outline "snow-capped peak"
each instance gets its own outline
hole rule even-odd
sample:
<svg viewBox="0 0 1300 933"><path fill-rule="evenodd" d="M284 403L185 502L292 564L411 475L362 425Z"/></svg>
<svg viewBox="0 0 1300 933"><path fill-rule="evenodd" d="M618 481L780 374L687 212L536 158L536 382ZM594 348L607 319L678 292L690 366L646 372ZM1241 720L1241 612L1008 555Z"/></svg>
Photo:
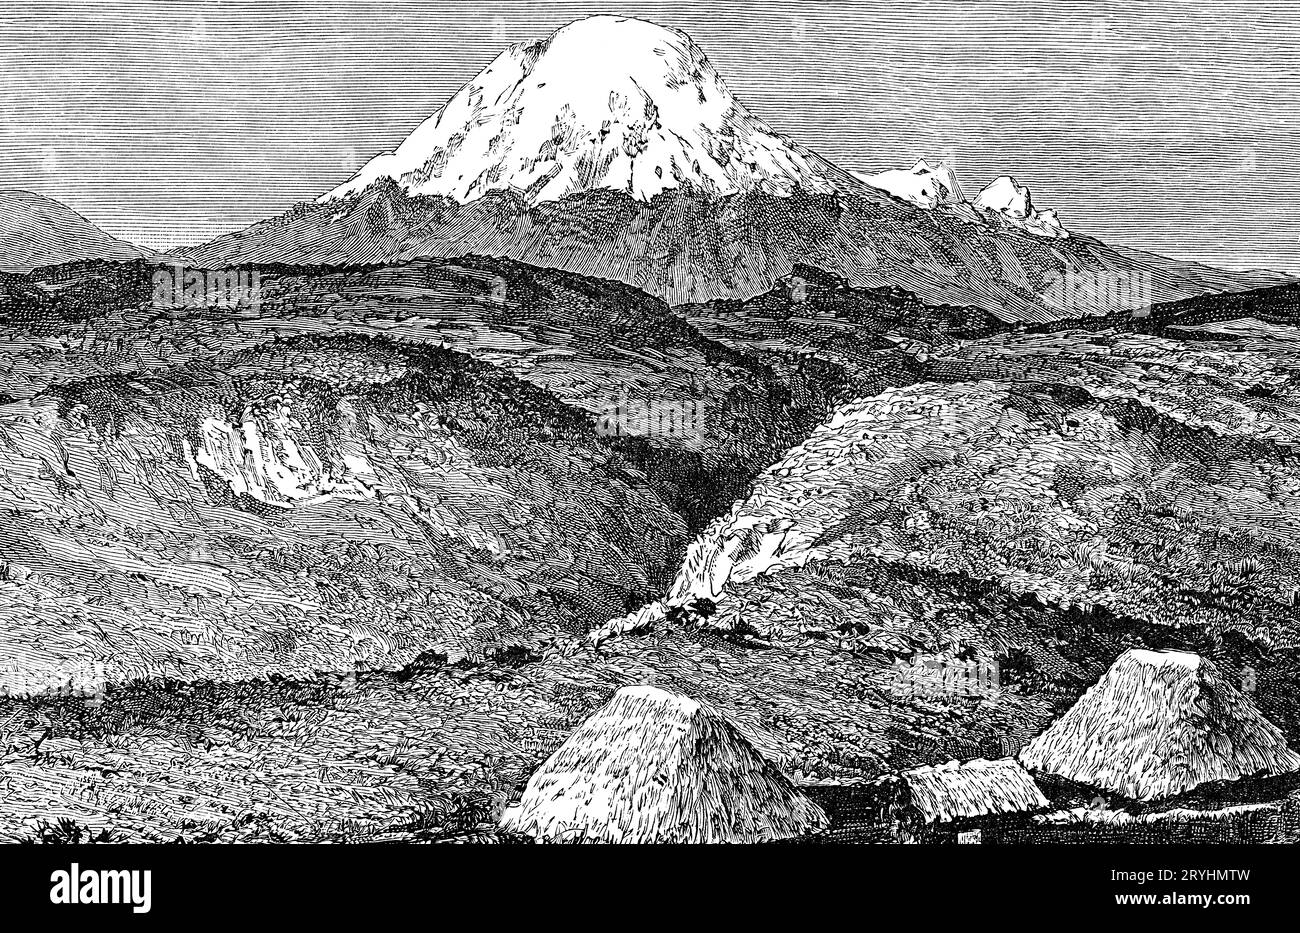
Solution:
<svg viewBox="0 0 1300 933"><path fill-rule="evenodd" d="M873 174L851 172L854 177L868 185L927 210L942 206L969 211L973 209L986 221L995 218L1033 234L1053 238L1065 238L1069 235L1053 210L1035 210L1028 187L1019 184L1010 175L999 176L971 201L966 199L953 169L945 163L935 166L920 158L910 170L890 170Z"/></svg>
<svg viewBox="0 0 1300 933"><path fill-rule="evenodd" d="M437 113L419 126L395 151L375 157L350 180L320 200L350 195L381 178L392 178L409 193L446 196L465 203L493 190L514 189L530 203L554 200L585 190L607 187L646 201L668 188L693 186L717 196L755 189L786 196L797 186L824 193L834 188L808 152L776 134L735 99L700 49L682 32L631 18L595 16L564 26L545 41L508 48Z"/></svg>
<svg viewBox="0 0 1300 933"><path fill-rule="evenodd" d="M1002 174L980 192L971 204L974 208L987 214L994 214L1009 223L1041 236L1064 238L1069 234L1058 220L1055 210L1036 210L1033 205L1029 189L1017 183L1013 177Z"/></svg>
<svg viewBox="0 0 1300 933"><path fill-rule="evenodd" d="M883 190L896 197L927 209L933 208L939 204L959 204L966 201L954 171L948 164L932 165L920 158L910 170L895 169L874 174L852 173L857 178L870 186Z"/></svg>

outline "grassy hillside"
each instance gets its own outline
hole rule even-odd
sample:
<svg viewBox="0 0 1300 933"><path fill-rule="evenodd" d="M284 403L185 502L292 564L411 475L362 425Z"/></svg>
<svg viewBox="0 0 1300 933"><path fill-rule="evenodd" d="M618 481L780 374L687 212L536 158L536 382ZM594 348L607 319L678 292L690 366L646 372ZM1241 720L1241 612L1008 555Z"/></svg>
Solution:
<svg viewBox="0 0 1300 933"><path fill-rule="evenodd" d="M758 480L751 496L713 524L691 551L669 599L718 598L734 582L813 561L874 558L1003 584L1014 592L1030 592L1062 608L1101 606L1122 616L1152 622L1237 630L1273 643L1291 645L1300 615L1296 600L1300 587L1300 474L1291 452L1263 437L1212 431L1209 405L1199 421L1176 409L1172 417L1143 402L1141 389L1116 378L1092 395L1071 386L1037 386L990 381L951 384L923 383L850 404ZM1278 432L1291 426L1289 411ZM1179 358L1190 365L1190 349Z"/></svg>
<svg viewBox="0 0 1300 933"><path fill-rule="evenodd" d="M109 835L121 841L433 841L494 838L494 816L521 791L529 773L623 685L653 683L713 702L786 771L871 773L892 762L907 764L955 754L996 753L1000 734L1045 722L1045 704L1015 697L896 701L886 665L861 665L817 645L760 657L716 636L666 631L626 640L599 653L577 645L548 650L542 658L505 659L493 664L425 665L416 671L297 682L177 685L147 683L110 693L92 710L77 701L0 702L0 730L6 738L0 771L7 792L0 813L0 839L11 841Z"/></svg>
<svg viewBox="0 0 1300 933"><path fill-rule="evenodd" d="M721 301L679 306L673 310L710 339L757 357L781 353L842 368L854 378L858 395L871 395L885 385L906 385L926 377L928 356L938 348L949 348L965 340L1011 331L1012 327L990 313L975 308L923 304L912 294L897 288L859 288L821 270L800 264L771 290L746 301Z"/></svg>
<svg viewBox="0 0 1300 933"><path fill-rule="evenodd" d="M25 284L49 303L36 311L28 304L0 304L0 338L11 352L0 366L0 394L27 399L54 385L115 373L137 373L200 363L220 367L229 357L274 340L300 336L348 333L453 349L512 374L590 417L596 430L640 464L666 500L694 527L700 527L744 492L750 479L800 440L840 402L885 385L885 376L868 371L848 376L840 365L794 352L743 353L705 337L658 300L626 286L500 260L468 257L453 261L419 261L396 267L327 268L264 266L243 271L257 280L256 300L198 307L154 305L154 277L170 275L168 268L136 264L84 264L37 272Z"/></svg>
<svg viewBox="0 0 1300 933"><path fill-rule="evenodd" d="M581 632L611 613L639 603L661 585L686 528L583 417L506 373L451 352L341 335L297 338L233 354L220 368L201 366L69 383L0 408L0 550L5 560L0 591L3 651L14 669L1 675L19 693L28 681L55 682L101 666L112 683L143 677L240 679L405 664L426 651L479 658L563 630Z"/></svg>
<svg viewBox="0 0 1300 933"><path fill-rule="evenodd" d="M1192 341L1115 330L1001 334L910 350L929 379L847 404L756 481L751 494L718 519L694 542L667 598L605 627L601 644L683 626L743 635L774 650L794 644L831 644L864 663L995 661L1008 685L1061 711L1127 646L1190 647L1261 685L1256 700L1293 739L1300 738L1300 707L1292 689L1300 669L1300 464L1295 455L1294 337L1288 327L1247 319L1202 332Z"/></svg>

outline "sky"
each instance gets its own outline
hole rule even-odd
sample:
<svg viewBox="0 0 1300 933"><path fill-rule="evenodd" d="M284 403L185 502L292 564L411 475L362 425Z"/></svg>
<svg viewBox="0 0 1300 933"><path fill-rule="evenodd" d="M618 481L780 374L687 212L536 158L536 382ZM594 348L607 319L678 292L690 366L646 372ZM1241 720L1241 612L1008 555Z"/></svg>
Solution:
<svg viewBox="0 0 1300 933"><path fill-rule="evenodd" d="M337 186L373 154L392 149L510 43L540 39L570 21L599 12L635 16L686 31L702 48L737 96L775 129L848 169L867 171L909 166L917 158L952 161L969 196L1003 172L1030 186L1036 207L1056 209L1066 227L1113 242L1230 268L1268 268L1300 274L1300 3L1100 3L754 2L383 2L24 3L7 0L0 15L0 188L23 188L59 199L113 234L155 249L198 242L276 214Z"/></svg>

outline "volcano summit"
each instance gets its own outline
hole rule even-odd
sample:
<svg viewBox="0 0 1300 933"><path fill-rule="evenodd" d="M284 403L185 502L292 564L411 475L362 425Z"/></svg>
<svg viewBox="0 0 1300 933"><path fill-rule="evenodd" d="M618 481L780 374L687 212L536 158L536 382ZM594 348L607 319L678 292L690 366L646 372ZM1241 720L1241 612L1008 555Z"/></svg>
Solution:
<svg viewBox="0 0 1300 933"><path fill-rule="evenodd" d="M395 152L379 155L325 199L359 193L376 180L391 177L410 195L441 195L464 203L493 190L514 190L530 205L602 187L646 201L671 188L691 187L713 197L755 190L788 197L796 187L824 193L832 190L826 163L772 131L737 101L701 50L684 33L634 19L596 16L567 25L543 42L508 48L436 114L419 126Z"/></svg>

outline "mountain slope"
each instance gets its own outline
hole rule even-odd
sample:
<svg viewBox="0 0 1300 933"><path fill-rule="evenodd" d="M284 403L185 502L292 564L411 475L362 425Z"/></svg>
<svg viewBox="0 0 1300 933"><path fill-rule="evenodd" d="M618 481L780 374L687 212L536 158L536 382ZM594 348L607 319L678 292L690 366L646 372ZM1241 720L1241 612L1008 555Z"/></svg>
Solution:
<svg viewBox="0 0 1300 933"><path fill-rule="evenodd" d="M358 195L335 202L301 205L287 214L200 246L172 251L198 265L213 267L276 261L330 265L385 263L420 257L495 256L626 283L675 304L753 297L770 289L799 263L825 270L858 287L901 287L928 303L977 307L1007 320L1044 321L1075 315L1054 300L1059 281L1068 273L1146 282L1140 303L1158 302L1282 281L1285 276L1228 273L1131 250L1119 251L1080 233L1061 240L1033 236L1012 225L993 227L957 214L914 207L864 185L825 196L797 189L787 198L754 191L714 199L689 189L672 189L645 203L623 193L600 189L530 206L515 192L491 192L464 205L443 197L409 196L390 180L379 180Z"/></svg>
<svg viewBox="0 0 1300 933"><path fill-rule="evenodd" d="M0 367L0 395L27 399L54 385L114 374L219 362L231 353L292 336L352 333L452 349L505 370L593 420L593 429L621 448L692 527L700 527L743 492L750 479L808 433L841 401L884 386L894 359L848 373L834 361L813 360L793 349L750 354L706 338L662 302L627 286L485 257L466 257L453 261L418 261L396 266L335 268L264 266L243 269L245 277L256 277L255 299L230 306L195 308L157 307L152 300L152 269L144 264L93 264L38 271L22 281L49 305L42 310L28 302L0 303L0 333L9 339L10 355Z"/></svg>
<svg viewBox="0 0 1300 933"><path fill-rule="evenodd" d="M689 620L716 631L755 630L772 640L833 639L853 651L908 657L912 652L997 658L1052 690L1087 679L1071 673L1088 651L1114 652L1121 641L1151 647L1190 641L1227 663L1276 667L1269 705L1291 732L1297 727L1297 705L1287 691L1300 651L1300 474L1294 453L1300 433L1295 327L1222 317L1249 309L1236 295L1195 302L1203 316L1222 303L1215 325L1162 326L1162 336L1110 329L1000 334L925 347L921 381L848 404L754 483L753 491L695 541L666 599L607 627L606 635ZM1046 629L1021 614L1028 605L1049 610L1060 622ZM1281 301L1284 289L1261 293L1266 306ZM990 606L984 622L970 616L980 605Z"/></svg>
<svg viewBox="0 0 1300 933"><path fill-rule="evenodd" d="M36 693L72 681L78 687L145 677L239 680L276 673L299 677L362 666L399 667L426 653L480 658L586 628L657 591L686 529L636 471L574 411L498 369L455 353L351 335L322 335L272 342L228 355L218 366L196 364L132 376L107 376L58 385L33 397L0 406L0 496L7 516L0 531L0 612L4 655L13 662L0 681L10 693Z"/></svg>
<svg viewBox="0 0 1300 933"><path fill-rule="evenodd" d="M1300 569L1298 480L1286 454L1242 437L1214 442L1195 428L1175 428L1137 402L1100 403L1066 393L1028 392L1002 382L943 386L923 384L849 406L768 474L750 501L727 519L716 543L687 562L701 574L681 583L691 594L716 598L727 581L844 553L863 553L943 572L957 572L1035 591L1054 602L1099 604L1129 617L1243 627L1253 633L1295 632L1296 572ZM727 557L728 544L751 557Z"/></svg>
<svg viewBox="0 0 1300 933"><path fill-rule="evenodd" d="M85 218L55 200L25 191L11 189L0 191L0 270L11 272L25 272L37 267L88 259L129 260L151 255L150 251L142 249L105 233Z"/></svg>
<svg viewBox="0 0 1300 933"><path fill-rule="evenodd" d="M857 376L887 373L897 385L922 378L928 354L937 348L1011 329L993 314L974 308L923 304L913 295L899 288L857 288L820 270L797 263L791 275L780 279L773 289L746 301L719 301L678 306L675 310L705 336L728 346L758 354L778 352L832 363ZM861 394L876 394L864 382Z"/></svg>

